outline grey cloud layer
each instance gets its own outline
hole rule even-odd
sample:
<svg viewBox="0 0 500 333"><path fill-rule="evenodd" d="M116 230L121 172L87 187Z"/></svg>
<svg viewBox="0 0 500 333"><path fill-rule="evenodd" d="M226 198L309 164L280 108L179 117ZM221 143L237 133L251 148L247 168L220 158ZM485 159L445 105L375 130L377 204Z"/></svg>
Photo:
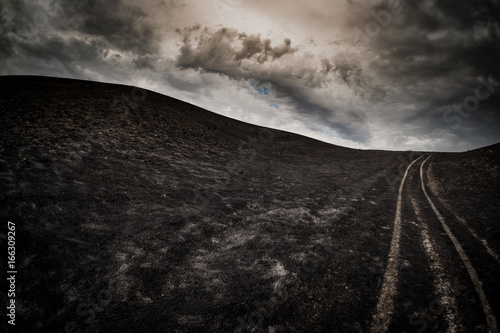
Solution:
<svg viewBox="0 0 500 333"><path fill-rule="evenodd" d="M142 66L141 57L157 55L160 36L155 30L154 26L148 22L148 16L140 7L127 5L123 1L117 0L100 1L94 0L67 0L63 1L50 1L29 3L20 1L8 2L2 9L0 45L0 57L6 59L15 55L34 59L58 59L70 72L75 73L76 64L91 66L107 57L112 50L133 53L139 60L137 65Z"/></svg>
<svg viewBox="0 0 500 333"><path fill-rule="evenodd" d="M477 77L492 74L496 80L500 79L500 67L497 59L500 54L500 25L498 20L500 5L494 1L459 2L447 1L434 1L404 2L404 10L399 15L392 15L392 19L388 25L382 29L379 35L367 42L367 47L371 48L378 57L369 63L375 75L390 91L404 90L393 97L403 104L415 106L419 111L404 120L422 125L421 135L435 128L441 128L461 138L468 138L473 143L469 146L489 144L500 140L499 128L500 124L500 96L498 88L486 101L480 103L476 111L466 118L460 115L463 124L459 127L443 118L444 111L462 103L469 96L474 96L474 91L479 83ZM383 4L374 8L375 13L388 8Z"/></svg>
<svg viewBox="0 0 500 333"><path fill-rule="evenodd" d="M184 43L180 49L180 54L177 62L179 66L205 69L215 71L222 71L227 68L239 67L244 59L252 59L260 63L273 60L278 59L285 55L297 51L297 49L291 47L291 39L285 38L283 45L272 47L270 39L263 39L258 35L251 35L249 36L245 33L239 33L236 29L226 28L222 28L216 31L206 28L202 30L200 26L193 26L195 27L185 29L183 33L179 31L183 36ZM200 35L196 37L197 41L197 45L193 48L192 39L192 34L200 30ZM241 43L239 51L234 45L237 40Z"/></svg>
<svg viewBox="0 0 500 333"><path fill-rule="evenodd" d="M181 68L190 68L223 74L232 79L239 80L253 80L271 85L276 95L290 101L294 108L295 112L328 125L343 137L360 142L366 142L370 137L364 122L366 117L360 112L353 110L340 110L342 114L332 105L326 105L320 101L314 100L314 96L310 93L311 89L322 88L333 79L340 78L348 85L359 86L367 86L366 80L363 76L362 69L351 64L336 61L332 66L326 58L322 61L310 55L295 55L299 48L292 47L292 41L288 38L284 39L283 43L273 47L270 39L263 39L259 36L251 35L228 28L222 28L215 31L197 26L183 30L183 43L176 64ZM324 69L324 64L328 64L328 70Z"/></svg>
<svg viewBox="0 0 500 333"><path fill-rule="evenodd" d="M291 33L287 39L273 39L261 36L250 28L241 29L236 25L221 28L217 21L210 21L216 12L204 14L208 7L191 1L189 6L180 0L136 2L132 0L43 0L38 1L0 0L0 74L34 74L57 75L85 78L89 76L107 81L129 82L132 77L139 79L146 72L155 73L159 84L210 97L217 84L233 84L238 81L251 81L272 86L273 93L311 129L322 123L344 138L364 143L366 147L392 148L376 144L395 143L399 137L383 138L382 134L400 132L417 140L431 140L433 130L438 128L449 134L435 149L465 149L500 141L500 87L496 86L488 98L481 101L473 112L456 111L456 106L475 94L479 76L486 78L492 73L492 82L500 81L500 67L497 60L500 55L500 3L492 0L461 2L449 0L429 1L312 0L242 1L237 9L267 18L286 31L302 32L301 39ZM210 81L211 87L175 74L180 71L193 74L218 73L227 81ZM367 24L380 29L368 37L355 33L354 28L365 30ZM340 101L327 96L343 96L337 91L349 91L350 101ZM399 3L403 11L384 16L394 3ZM310 45L303 37L309 35Z"/></svg>

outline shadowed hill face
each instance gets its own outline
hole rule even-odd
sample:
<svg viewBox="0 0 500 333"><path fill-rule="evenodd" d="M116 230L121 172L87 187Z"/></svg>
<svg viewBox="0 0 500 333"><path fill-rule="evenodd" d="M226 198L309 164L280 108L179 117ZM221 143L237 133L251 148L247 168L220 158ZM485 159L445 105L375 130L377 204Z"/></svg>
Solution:
<svg viewBox="0 0 500 333"><path fill-rule="evenodd" d="M500 150L500 143L499 143L492 145L476 149L471 151L473 153L498 153Z"/></svg>
<svg viewBox="0 0 500 333"><path fill-rule="evenodd" d="M91 82L35 77L0 77L0 130L1 219L16 222L19 291L18 304L19 328L26 330L36 327L39 332L58 332L74 324L83 330L106 332L179 330L232 331L253 321L263 329L316 331L334 326L345 332L367 327L377 295L377 284L383 273L383 260L388 252L391 232L386 226L393 217L396 187L413 153L351 150L289 133L262 128L223 117L171 98L137 88ZM366 205L377 208L367 214Z"/></svg>
<svg viewBox="0 0 500 333"><path fill-rule="evenodd" d="M294 146L333 150L334 146L319 141L280 131L265 129L215 114L172 98L138 88L74 80L43 77L0 77L2 96L11 96L12 99L3 98L2 108L13 112L21 110L23 115L16 119L21 127L24 121L29 123L28 128L33 127L38 119L46 122L40 126L59 126L58 131L62 134L65 130L74 131L78 134L105 127L113 127L136 135L140 129L149 131L148 135L155 140L167 142L181 140L192 142L216 143L233 145L254 136L260 141L293 142ZM58 118L55 122L45 121L44 114ZM66 120L70 120L70 124L61 124ZM347 148L336 147L343 150Z"/></svg>

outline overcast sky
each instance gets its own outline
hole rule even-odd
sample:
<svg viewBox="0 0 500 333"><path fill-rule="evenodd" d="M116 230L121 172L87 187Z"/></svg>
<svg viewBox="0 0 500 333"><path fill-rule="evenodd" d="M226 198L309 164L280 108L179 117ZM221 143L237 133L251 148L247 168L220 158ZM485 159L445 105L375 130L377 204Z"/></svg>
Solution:
<svg viewBox="0 0 500 333"><path fill-rule="evenodd" d="M457 1L453 0L386 0L144 0L32 0L26 1L0 0L0 75L23 74L68 77L134 85L154 90L233 118L264 126L286 130L348 147L377 149L462 151L500 142L500 2L496 0Z"/></svg>

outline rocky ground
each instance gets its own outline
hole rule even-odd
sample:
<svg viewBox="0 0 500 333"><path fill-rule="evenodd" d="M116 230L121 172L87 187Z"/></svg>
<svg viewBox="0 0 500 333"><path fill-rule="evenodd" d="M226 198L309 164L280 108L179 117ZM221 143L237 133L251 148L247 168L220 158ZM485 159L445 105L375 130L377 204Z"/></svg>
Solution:
<svg viewBox="0 0 500 333"><path fill-rule="evenodd" d="M243 331L266 332L352 332L377 331L374 323L385 284L395 282L396 293L389 298L394 310L383 308L389 319L387 330L395 332L440 331L483 332L492 326L487 314L499 317L498 291L499 261L499 180L500 152L498 145L463 154L434 154L355 150L331 145L286 132L259 127L226 118L154 92L131 87L83 81L35 77L0 77L0 190L2 229L1 248L6 251L7 220L16 224L16 327L18 332L170 332L226 332ZM473 278L428 201L434 204L463 248L481 283L492 311L485 311ZM395 277L387 278L389 255L394 249L395 216L399 197L401 201L401 231ZM429 200L422 190L419 169L427 158L422 169ZM401 196L398 191L402 180L406 179ZM8 262L2 253L3 273ZM2 278L2 289L7 290L6 280ZM404 176L409 163L417 160ZM1 324L13 332L5 320ZM2 290L2 303L8 300Z"/></svg>

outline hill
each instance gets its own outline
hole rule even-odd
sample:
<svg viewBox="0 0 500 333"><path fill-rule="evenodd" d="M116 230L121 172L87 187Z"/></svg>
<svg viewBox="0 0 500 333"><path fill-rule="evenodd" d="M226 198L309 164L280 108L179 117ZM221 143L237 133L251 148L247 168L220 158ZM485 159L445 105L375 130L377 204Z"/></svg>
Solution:
<svg viewBox="0 0 500 333"><path fill-rule="evenodd" d="M0 139L1 219L15 223L16 253L16 331L61 332L67 331L106 332L192 332L211 332L249 330L260 332L316 331L359 332L370 327L381 290L388 261L399 187L409 163L424 154L408 152L364 151L340 147L290 133L256 126L224 117L166 96L134 87L85 81L26 76L22 77L0 77ZM486 320L479 315L462 325L470 328ZM491 221L499 211L493 208L484 223L497 232ZM438 154L434 163L450 163L446 154ZM402 313L395 322L408 325L408 314ZM425 295L433 298L432 286L428 285ZM421 276L421 272L412 271L408 277ZM8 302L7 295L2 294L2 302ZM2 264L7 268L7 261L2 255ZM9 289L4 278L2 288Z"/></svg>

